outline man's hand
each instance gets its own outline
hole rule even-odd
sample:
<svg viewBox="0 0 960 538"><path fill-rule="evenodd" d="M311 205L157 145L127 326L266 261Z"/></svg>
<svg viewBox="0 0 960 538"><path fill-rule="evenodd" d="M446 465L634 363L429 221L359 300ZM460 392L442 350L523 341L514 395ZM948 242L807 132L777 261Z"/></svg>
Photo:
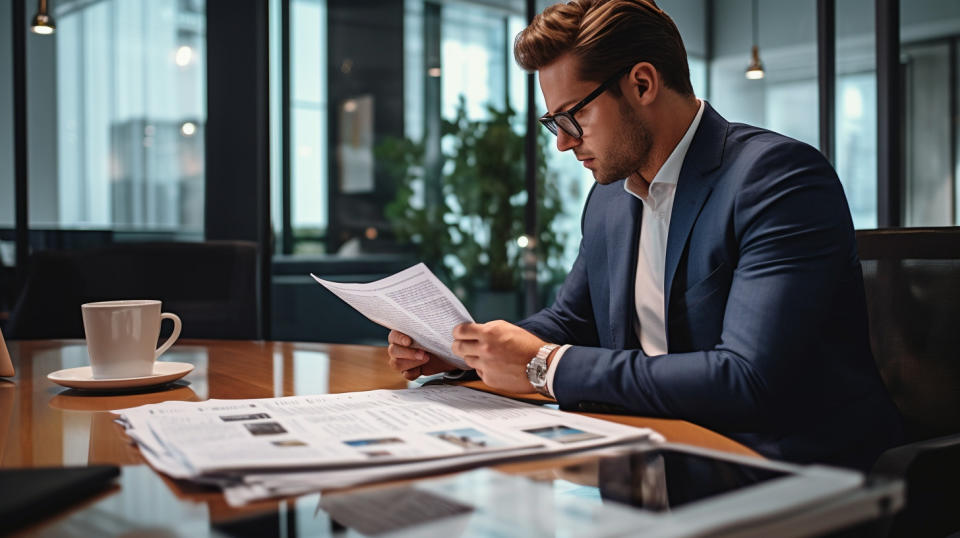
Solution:
<svg viewBox="0 0 960 538"><path fill-rule="evenodd" d="M454 369L450 364L423 350L412 347L413 341L410 336L392 329L388 336L388 342L389 366L400 373L408 380L413 380L422 375L432 375Z"/></svg>
<svg viewBox="0 0 960 538"><path fill-rule="evenodd" d="M526 365L546 342L523 329L505 321L494 321L485 324L469 323L460 324L454 328L453 335L455 339L452 349L454 354L463 358L467 364L476 369L477 373L486 384L493 388L511 392L524 393L535 392L526 375Z"/></svg>

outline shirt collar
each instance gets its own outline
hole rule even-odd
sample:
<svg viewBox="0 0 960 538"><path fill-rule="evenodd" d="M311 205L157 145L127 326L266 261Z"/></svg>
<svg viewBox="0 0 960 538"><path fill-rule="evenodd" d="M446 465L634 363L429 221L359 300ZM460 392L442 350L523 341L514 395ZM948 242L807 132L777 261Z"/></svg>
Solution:
<svg viewBox="0 0 960 538"><path fill-rule="evenodd" d="M693 138L701 121L704 109L704 102L701 98L699 101L699 109L684 135L673 150L650 183L651 186L657 183L676 185L685 158ZM629 188L629 180L624 182L624 189L631 194L639 198L641 197Z"/></svg>

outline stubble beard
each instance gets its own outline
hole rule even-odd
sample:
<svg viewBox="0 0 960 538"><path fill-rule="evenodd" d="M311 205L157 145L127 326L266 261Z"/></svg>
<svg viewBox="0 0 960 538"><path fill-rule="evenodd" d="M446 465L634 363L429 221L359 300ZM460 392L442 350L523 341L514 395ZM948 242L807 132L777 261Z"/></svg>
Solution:
<svg viewBox="0 0 960 538"><path fill-rule="evenodd" d="M594 179L603 186L625 178L644 167L649 159L651 149L653 144L652 135L645 123L629 106L621 102L620 110L623 120L620 127L622 135L617 138L618 141L598 168L594 172Z"/></svg>

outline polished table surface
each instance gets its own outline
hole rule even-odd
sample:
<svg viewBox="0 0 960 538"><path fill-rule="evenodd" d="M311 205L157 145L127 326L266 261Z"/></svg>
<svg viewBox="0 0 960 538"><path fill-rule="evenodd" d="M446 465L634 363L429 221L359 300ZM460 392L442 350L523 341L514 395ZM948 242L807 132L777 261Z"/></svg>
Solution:
<svg viewBox="0 0 960 538"><path fill-rule="evenodd" d="M275 512L297 500L263 502L239 509L228 507L219 493L167 478L152 471L109 411L168 400L201 401L211 398L260 398L384 389L401 389L415 386L387 368L385 347L286 342L181 340L163 356L163 360L192 363L196 368L181 380L162 387L127 393L101 394L65 388L46 379L47 374L65 368L84 366L89 363L83 340L8 341L17 376L0 382L0 468L117 464L125 466L117 488L103 496L111 498L90 501L94 508L78 509L31 528L30 532L61 534L111 529L124 532L167 529L173 520L178 534L187 529L207 529L254 513ZM586 414L593 417L658 430L667 440L757 457L756 453L731 439L685 421L618 415ZM147 510L134 520L103 522L96 518L104 512L95 508L105 503L128 511ZM528 462L497 467L505 471L526 472L544 464ZM490 390L480 382L468 382L473 389ZM526 399L543 399L535 395L521 395Z"/></svg>

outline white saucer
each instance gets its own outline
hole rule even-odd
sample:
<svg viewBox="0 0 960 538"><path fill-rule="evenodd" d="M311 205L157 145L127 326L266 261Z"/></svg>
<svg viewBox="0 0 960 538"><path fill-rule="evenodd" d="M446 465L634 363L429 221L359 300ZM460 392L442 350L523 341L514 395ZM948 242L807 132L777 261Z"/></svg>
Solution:
<svg viewBox="0 0 960 538"><path fill-rule="evenodd" d="M194 364L178 362L155 362L154 367L154 374L149 376L126 378L94 379L91 367L87 366L61 370L48 374L47 378L52 381L63 386L80 389L107 390L126 389L151 386L171 382L184 376L194 369Z"/></svg>

